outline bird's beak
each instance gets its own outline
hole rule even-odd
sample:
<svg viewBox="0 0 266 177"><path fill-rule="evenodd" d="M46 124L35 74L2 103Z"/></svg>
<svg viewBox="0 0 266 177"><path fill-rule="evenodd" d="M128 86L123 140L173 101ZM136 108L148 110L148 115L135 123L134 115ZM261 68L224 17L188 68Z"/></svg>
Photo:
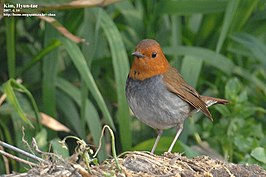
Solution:
<svg viewBox="0 0 266 177"><path fill-rule="evenodd" d="M133 52L132 55L137 57L140 58L144 58L144 55L139 52L135 51L137 52Z"/></svg>

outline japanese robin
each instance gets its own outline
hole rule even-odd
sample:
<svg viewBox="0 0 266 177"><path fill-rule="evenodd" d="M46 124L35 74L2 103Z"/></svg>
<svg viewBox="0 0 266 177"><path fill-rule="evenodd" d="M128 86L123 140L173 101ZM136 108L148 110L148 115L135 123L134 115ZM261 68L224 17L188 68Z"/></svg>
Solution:
<svg viewBox="0 0 266 177"><path fill-rule="evenodd" d="M154 152L164 129L175 127L177 128L177 132L167 152L171 152L183 128L183 124L185 119L195 112L200 111L211 120L213 120L212 116L208 109L208 107L214 104L224 104L229 102L227 100L205 96L200 95L196 90L185 81L177 70L169 64L158 42L151 39L144 39L138 43L135 50L132 54L134 58L126 83L126 97L130 107L135 116L141 121L151 127L158 130L158 135L152 148L151 153L155 153Z"/></svg>

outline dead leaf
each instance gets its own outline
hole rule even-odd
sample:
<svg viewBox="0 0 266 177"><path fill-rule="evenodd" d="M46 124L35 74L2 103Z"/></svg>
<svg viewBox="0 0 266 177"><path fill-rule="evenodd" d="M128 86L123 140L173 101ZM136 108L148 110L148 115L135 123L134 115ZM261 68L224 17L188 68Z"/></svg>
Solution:
<svg viewBox="0 0 266 177"><path fill-rule="evenodd" d="M86 171L88 170L86 170L79 164L73 164L74 168L78 169L79 173L83 176L81 177L90 177L93 176Z"/></svg>
<svg viewBox="0 0 266 177"><path fill-rule="evenodd" d="M40 114L41 116L41 124L44 125L53 130L58 131L70 132L70 129L65 126L52 117L46 114L41 112Z"/></svg>
<svg viewBox="0 0 266 177"><path fill-rule="evenodd" d="M85 39L81 38L77 36L76 36L70 32L60 23L54 18L52 17L43 16L39 16L37 17L43 20L48 23L49 23L63 35L69 39L77 43L84 42L85 42Z"/></svg>

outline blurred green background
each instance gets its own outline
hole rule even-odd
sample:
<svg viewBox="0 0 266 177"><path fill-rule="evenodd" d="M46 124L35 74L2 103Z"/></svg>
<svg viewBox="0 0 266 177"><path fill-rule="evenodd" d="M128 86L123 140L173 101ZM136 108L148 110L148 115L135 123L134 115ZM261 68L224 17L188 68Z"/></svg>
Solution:
<svg viewBox="0 0 266 177"><path fill-rule="evenodd" d="M23 13L53 13L57 16L50 18L26 17L0 17L0 37L0 136L1 140L29 151L22 138L30 143L33 136L37 140L40 150L59 152L66 158L73 153L77 142L67 139L69 150L62 150L57 141L69 135L73 135L82 138L96 151L99 144L102 126L108 124L115 132L117 153L133 150L151 150L157 133L133 117L130 113L125 97L125 83L132 59L131 54L139 41L146 38L152 38L160 43L170 63L178 69L186 80L202 94L230 100L230 104L213 106L210 110L214 118L213 124L199 112L186 121L184 130L173 151L181 152L190 157L203 154L237 163L254 163L266 167L266 25L266 0L189 0L126 0L122 1L106 0L84 1L81 5L80 1L63 0L59 1L23 0L9 0L1 3L10 4L38 4L38 9L23 9ZM167 150L175 134L175 128L165 131L155 153L160 154ZM97 158L102 160L112 155L110 149L110 136L106 132L103 142L103 146ZM57 125L52 124L49 129L39 112L45 113L71 130L67 132L56 129ZM26 167L12 160L7 163L0 157L0 173L6 173L5 166L9 164L11 170L24 171ZM22 127L25 127L23 138Z"/></svg>

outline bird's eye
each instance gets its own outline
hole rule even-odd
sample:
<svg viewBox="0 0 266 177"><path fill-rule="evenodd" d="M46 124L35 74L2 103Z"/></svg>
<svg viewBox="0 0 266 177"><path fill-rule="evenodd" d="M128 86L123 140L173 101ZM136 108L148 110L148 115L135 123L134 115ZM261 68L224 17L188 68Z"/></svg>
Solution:
<svg viewBox="0 0 266 177"><path fill-rule="evenodd" d="M152 58L154 58L158 55L157 54L156 52L152 52Z"/></svg>

